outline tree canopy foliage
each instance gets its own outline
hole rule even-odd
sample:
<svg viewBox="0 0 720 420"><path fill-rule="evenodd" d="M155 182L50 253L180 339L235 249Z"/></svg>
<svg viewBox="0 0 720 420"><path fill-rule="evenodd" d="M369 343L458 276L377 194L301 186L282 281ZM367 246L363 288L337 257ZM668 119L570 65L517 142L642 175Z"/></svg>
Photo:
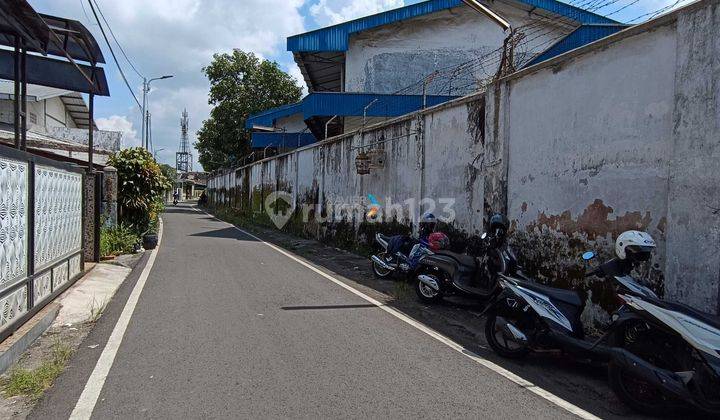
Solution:
<svg viewBox="0 0 720 420"><path fill-rule="evenodd" d="M171 184L178 180L178 176L176 168L164 163L160 163L159 166L163 175L169 182L168 190L174 186Z"/></svg>
<svg viewBox="0 0 720 420"><path fill-rule="evenodd" d="M231 53L215 54L210 65L202 69L210 82L209 103L213 108L208 119L204 121L197 135L196 147L199 153L199 161L207 172L224 167L230 167L240 162L242 158L250 153L250 131L244 128L247 118L251 115L276 107L300 101L302 90L295 79L280 69L277 63L259 59L252 53L235 50Z"/></svg>

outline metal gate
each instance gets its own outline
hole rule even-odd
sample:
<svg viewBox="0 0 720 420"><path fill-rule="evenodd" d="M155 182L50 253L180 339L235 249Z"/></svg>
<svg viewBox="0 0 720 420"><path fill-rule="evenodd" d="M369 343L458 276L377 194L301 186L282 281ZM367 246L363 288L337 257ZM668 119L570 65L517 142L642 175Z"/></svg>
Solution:
<svg viewBox="0 0 720 420"><path fill-rule="evenodd" d="M0 342L8 336L77 280L84 270L83 243L84 211L84 170L80 167L37 156L12 148L0 145Z"/></svg>

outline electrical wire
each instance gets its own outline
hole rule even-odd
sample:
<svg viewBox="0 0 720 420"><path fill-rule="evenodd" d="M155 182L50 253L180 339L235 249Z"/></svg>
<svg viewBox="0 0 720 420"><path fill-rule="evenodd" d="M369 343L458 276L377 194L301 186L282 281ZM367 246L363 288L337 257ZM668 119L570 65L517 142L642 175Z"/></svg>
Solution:
<svg viewBox="0 0 720 420"><path fill-rule="evenodd" d="M141 104L130 85L126 77L111 45L101 24L92 2L92 0L88 0L89 5L102 34L114 60L117 67L121 75L124 82L131 94L139 108L142 109L142 105Z"/></svg>
<svg viewBox="0 0 720 420"><path fill-rule="evenodd" d="M100 16L105 23L107 28L116 44L124 57L128 63L138 76L144 79L145 78L137 69L133 63L129 58L121 45L117 39L109 23L102 12L102 11L96 0L91 0L95 5Z"/></svg>

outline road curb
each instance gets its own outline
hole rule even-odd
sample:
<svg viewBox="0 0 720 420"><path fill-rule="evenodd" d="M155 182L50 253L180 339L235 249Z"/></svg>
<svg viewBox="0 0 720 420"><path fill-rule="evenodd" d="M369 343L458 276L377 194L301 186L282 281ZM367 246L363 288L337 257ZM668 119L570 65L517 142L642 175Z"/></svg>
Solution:
<svg viewBox="0 0 720 420"><path fill-rule="evenodd" d="M3 342L0 345L0 374L4 373L7 369L11 367L24 353L51 325L58 315L61 306L59 302L52 302L47 305Z"/></svg>

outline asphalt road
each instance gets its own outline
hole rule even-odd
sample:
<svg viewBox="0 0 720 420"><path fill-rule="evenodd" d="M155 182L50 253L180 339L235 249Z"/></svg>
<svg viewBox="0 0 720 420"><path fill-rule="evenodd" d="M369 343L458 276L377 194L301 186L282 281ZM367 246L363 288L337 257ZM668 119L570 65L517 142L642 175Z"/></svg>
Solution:
<svg viewBox="0 0 720 420"><path fill-rule="evenodd" d="M574 417L568 411L503 377L268 246L225 224L187 207L171 208L164 216L164 234L158 254L93 411L93 418L334 418L341 417L561 418ZM93 350L83 345L68 369L30 415L35 418L68 418L136 280L137 275L125 283L86 343L97 342L101 345Z"/></svg>

